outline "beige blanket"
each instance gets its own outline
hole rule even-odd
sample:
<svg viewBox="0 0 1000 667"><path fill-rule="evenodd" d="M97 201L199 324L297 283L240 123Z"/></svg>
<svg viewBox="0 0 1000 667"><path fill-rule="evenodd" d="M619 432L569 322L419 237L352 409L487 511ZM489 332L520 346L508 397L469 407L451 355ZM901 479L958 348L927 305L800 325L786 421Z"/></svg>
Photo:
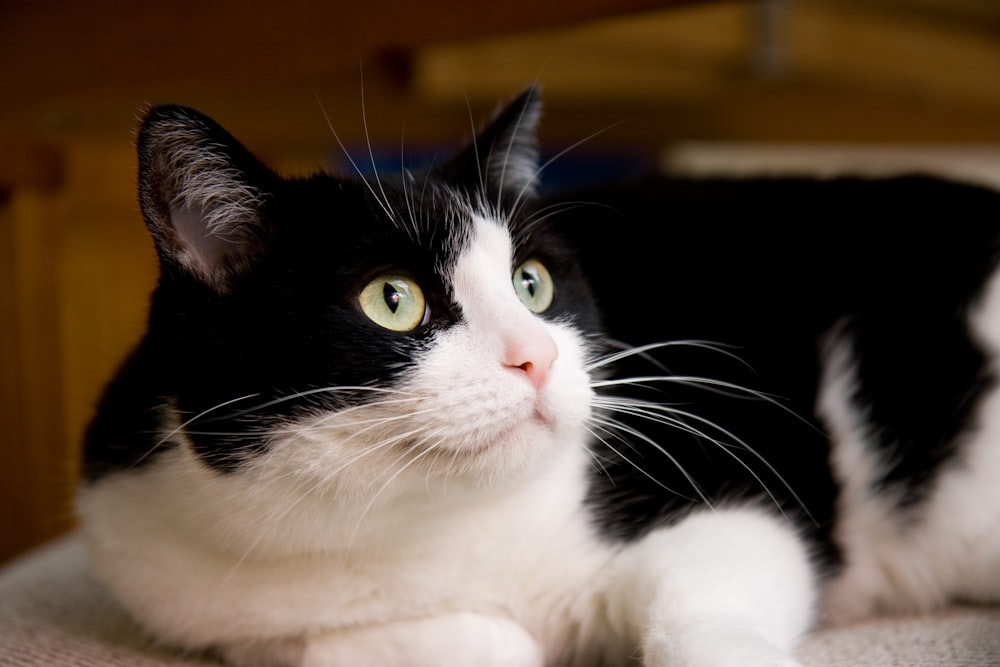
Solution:
<svg viewBox="0 0 1000 667"><path fill-rule="evenodd" d="M218 665L208 656L184 656L153 645L89 574L82 546L76 537L71 535L23 557L0 570L0 666L75 667L168 667ZM1000 606L990 607L953 607L927 617L876 620L850 627L820 630L806 639L797 655L806 667L1000 667Z"/></svg>

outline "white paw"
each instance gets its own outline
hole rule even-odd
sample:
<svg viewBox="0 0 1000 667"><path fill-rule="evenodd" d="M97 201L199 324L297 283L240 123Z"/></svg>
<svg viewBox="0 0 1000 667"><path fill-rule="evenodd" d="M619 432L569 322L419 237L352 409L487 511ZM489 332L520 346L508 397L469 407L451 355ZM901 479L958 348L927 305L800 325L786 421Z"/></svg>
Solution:
<svg viewBox="0 0 1000 667"><path fill-rule="evenodd" d="M509 619L485 617L474 614L460 614L461 619L458 626L459 637L455 642L460 649L457 653L466 657L465 661L458 663L449 661L448 665L467 664L471 667L544 667L544 655L540 645L519 625Z"/></svg>

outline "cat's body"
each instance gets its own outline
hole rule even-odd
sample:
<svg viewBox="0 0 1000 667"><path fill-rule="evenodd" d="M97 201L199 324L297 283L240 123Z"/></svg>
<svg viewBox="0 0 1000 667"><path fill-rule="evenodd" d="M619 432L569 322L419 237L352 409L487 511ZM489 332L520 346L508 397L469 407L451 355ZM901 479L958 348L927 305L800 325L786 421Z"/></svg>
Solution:
<svg viewBox="0 0 1000 667"><path fill-rule="evenodd" d="M829 568L829 595L822 612L834 620L852 620L878 611L928 610L960 589L966 598L995 599L1000 571L997 558L1000 494L992 487L1000 462L1000 404L997 397L997 354L1000 349L1000 278L996 274L1000 237L992 214L997 192L921 176L881 179L666 179L590 190L585 194L602 205L572 210L566 219L612 336L638 346L663 340L718 341L746 365L716 354L686 350L658 357L674 374L699 376L755 389L777 399L781 407L669 387L667 401L685 401L693 413L731 431L775 467L797 496L813 515L797 521ZM740 463L719 448L712 455L715 470L699 473L707 485L728 480L718 469L728 463L738 480ZM698 471L705 454L684 458L684 448L671 449L688 471ZM649 515L624 509L607 512L609 529L630 517ZM789 488L757 471L779 498L787 498ZM656 476L680 487L683 479L667 465ZM635 317L652 298L662 317ZM809 425L780 414L785 407L810 418ZM631 487L646 478L623 466ZM621 289L639 280L647 290Z"/></svg>
<svg viewBox="0 0 1000 667"><path fill-rule="evenodd" d="M186 647L218 649L236 664L528 666L644 663L649 666L790 664L794 641L823 615L844 621L882 610L924 610L954 597L1000 600L1000 411L994 358L1000 349L1000 283L995 278L1000 194L933 180L650 184L600 189L539 203L533 195L535 96L530 92L504 111L470 148L442 165L414 175L283 181L266 170L210 120L178 107L153 110L140 133L141 199L163 266L146 336L109 389L88 436L79 505L96 570L137 618L161 639ZM941 220L926 233L881 216ZM769 201L776 216L762 224L753 211ZM664 343L617 359L620 347ZM825 430L834 438L832 472Z"/></svg>

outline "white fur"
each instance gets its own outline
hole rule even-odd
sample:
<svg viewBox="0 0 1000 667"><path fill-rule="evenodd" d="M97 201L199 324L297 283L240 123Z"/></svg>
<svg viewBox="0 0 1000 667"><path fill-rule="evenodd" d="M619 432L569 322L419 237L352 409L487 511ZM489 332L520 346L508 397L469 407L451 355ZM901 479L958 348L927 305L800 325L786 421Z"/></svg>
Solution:
<svg viewBox="0 0 1000 667"><path fill-rule="evenodd" d="M695 513L672 528L653 532L640 546L625 553L615 565L617 582L612 602L620 607L619 614L644 630L640 641L646 665L668 666L793 665L790 654L794 641L811 625L815 595L813 576L802 544L790 527L757 510L743 508Z"/></svg>
<svg viewBox="0 0 1000 667"><path fill-rule="evenodd" d="M536 667L543 665L621 663L639 652L650 667L792 664L786 652L809 623L814 594L806 556L789 525L758 510L724 509L696 513L625 548L597 537L583 503L591 461L583 446L590 398L580 337L570 326L540 320L520 304L511 285L511 242L504 227L480 216L472 243L457 265L455 288L466 322L443 334L402 389L366 406L298 423L245 470L222 476L203 467L182 435L172 436L177 446L143 469L110 475L80 493L80 505L96 570L140 620L162 638L188 646L219 645L235 664L316 667L365 664ZM525 362L545 368L544 380L530 377ZM172 417L163 430L179 426Z"/></svg>
<svg viewBox="0 0 1000 667"><path fill-rule="evenodd" d="M825 416L835 442L833 464L843 486L837 535L845 551L846 569L829 587L827 617L830 622L846 622L879 612L924 612L954 597L983 601L1000 599L1000 461L1000 395L994 387L975 413L976 427L963 447L959 462L944 469L924 505L911 514L894 511L891 497L886 492L872 493L872 484L881 474L883 462L876 460L866 439L864 415L847 402L854 371L845 340L833 342L820 399L820 411ZM995 374L1000 372L1000 275L993 276L968 324L983 346Z"/></svg>

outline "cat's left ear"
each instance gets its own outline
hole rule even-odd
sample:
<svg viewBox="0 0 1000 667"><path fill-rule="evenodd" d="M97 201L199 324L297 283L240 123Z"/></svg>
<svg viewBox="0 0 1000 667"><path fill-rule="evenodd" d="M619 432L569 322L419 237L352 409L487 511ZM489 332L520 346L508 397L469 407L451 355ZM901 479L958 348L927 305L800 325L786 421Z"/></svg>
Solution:
<svg viewBox="0 0 1000 667"><path fill-rule="evenodd" d="M474 189L485 190L485 194L491 197L501 192L518 197L534 191L539 173L537 139L537 128L541 112L541 102L539 90L532 86L524 91L498 113L486 128L478 134L474 141L439 170L449 181L462 182Z"/></svg>

